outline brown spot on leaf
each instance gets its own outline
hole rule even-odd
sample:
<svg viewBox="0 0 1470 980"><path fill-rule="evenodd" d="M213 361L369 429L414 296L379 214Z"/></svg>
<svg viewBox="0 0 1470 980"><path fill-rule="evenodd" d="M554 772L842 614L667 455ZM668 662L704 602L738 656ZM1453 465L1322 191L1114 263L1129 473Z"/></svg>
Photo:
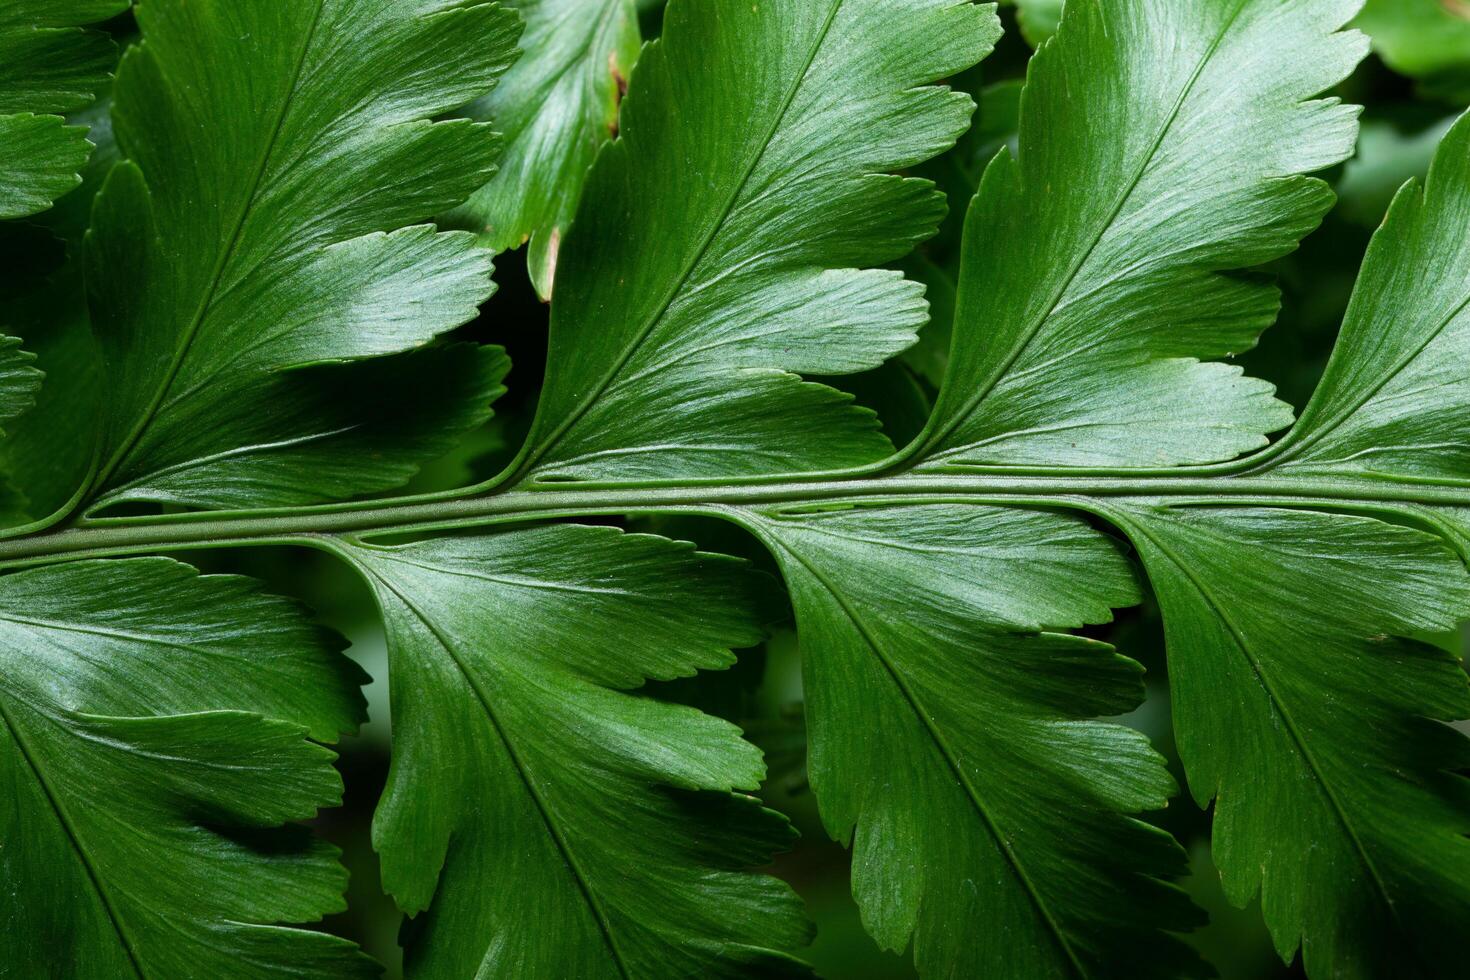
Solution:
<svg viewBox="0 0 1470 980"><path fill-rule="evenodd" d="M616 52L610 52L608 59L609 68L615 83L615 93L613 114L608 123L610 138L617 139L619 132L619 114L622 101L627 92L628 84L627 79L618 65Z"/></svg>
<svg viewBox="0 0 1470 980"><path fill-rule="evenodd" d="M628 81L617 62L616 52L611 52L609 56L609 66L616 85L616 100L619 105L627 93Z"/></svg>

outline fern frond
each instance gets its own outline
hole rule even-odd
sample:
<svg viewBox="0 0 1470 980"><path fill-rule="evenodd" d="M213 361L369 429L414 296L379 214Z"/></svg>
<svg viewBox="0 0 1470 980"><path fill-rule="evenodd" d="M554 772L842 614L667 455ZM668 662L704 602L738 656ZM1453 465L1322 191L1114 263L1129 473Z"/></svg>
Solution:
<svg viewBox="0 0 1470 980"><path fill-rule="evenodd" d="M466 121L428 121L489 89L514 57L515 15L497 6L426 0L310 0L300 3L144 0L135 8L144 40L122 59L113 113L118 140L129 161L116 169L99 195L87 247L92 309L111 384L93 505L147 499L205 507L315 502L398 485L424 460L444 451L457 432L484 419L503 372L499 356L410 351L472 318L491 290L489 256L467 234L404 226L455 205L490 175L499 150L487 127ZM329 387L302 376L301 368L341 362ZM309 477L283 485L277 477L289 467ZM391 368L364 362L380 355L399 355ZM384 373L402 381L386 391L378 388ZM371 452L375 466L345 466ZM441 388L437 371L462 375Z"/></svg>
<svg viewBox="0 0 1470 980"><path fill-rule="evenodd" d="M504 136L505 148L497 174L448 217L448 223L475 232L482 243L496 252L528 243L527 264L531 279L542 299L551 299L560 245L573 218L588 171L601 146L617 134L620 98L640 54L640 34L634 0L511 0L526 22L520 42L521 55L491 94L472 103L465 111L472 118L493 122Z"/></svg>
<svg viewBox="0 0 1470 980"><path fill-rule="evenodd" d="M964 225L949 366L928 428L901 453L848 396L801 377L874 371L910 346L927 310L921 286L879 268L936 231L944 206L918 168L956 143L971 101L934 83L972 67L996 41L995 9L955 0L673 0L662 39L643 50L614 138L601 130L617 102L597 59L633 57L628 4L521 2L533 27L511 81L469 111L505 114L515 167L494 178L495 141L482 123L444 117L488 90L516 57L516 14L477 0L141 0L142 43L123 60L116 114L124 154L97 200L86 268L104 367L63 381L57 438L72 440L89 377L106 408L95 469L69 502L76 452L47 465L33 433L5 450L61 522L0 533L0 569L47 565L0 578L0 834L36 845L0 852L0 911L22 926L21 973L44 972L53 946L82 974L354 975L364 963L347 944L276 926L333 908L341 882L327 849L280 825L335 799L324 741L359 718L358 677L289 605L163 559L85 560L175 548L303 544L342 556L372 587L389 632L395 751L374 831L388 888L413 920L403 932L411 977L797 976L808 930L789 888L755 871L793 832L755 800L763 762L735 727L639 688L727 666L772 617L764 580L741 563L659 537L557 521L668 514L720 518L751 531L773 554L793 598L802 651L811 780L825 828L854 849L853 885L869 932L934 977L1178 977L1205 971L1180 937L1200 916L1176 886L1184 851L1139 815L1164 807L1175 785L1142 734L1107 720L1141 702L1140 666L1077 631L1140 599L1139 581L1105 521L1131 538L1165 615L1177 739L1193 797L1216 810L1214 855L1233 902L1259 898L1277 950L1316 977L1452 976L1470 902L1470 742L1446 723L1470 714L1464 669L1421 638L1452 628L1470 605L1470 331L1470 119L1450 128L1426 182L1403 188L1374 239L1327 375L1295 427L1270 387L1225 364L1274 318L1278 294L1254 268L1290 252L1332 203L1316 172L1347 156L1357 111L1317 94L1343 79L1365 51L1352 0L1074 0L1033 59L1024 91L991 89L1001 110L1019 103L1019 149L993 155L1012 127L972 133L947 188L979 186ZM489 293L490 252L467 235L417 225L475 192L496 249L532 235L532 273L544 287L560 235L546 383L525 447L499 479L454 493L314 508L288 506L388 488L485 416L507 364L501 351L446 341ZM26 408L37 374L8 339L0 352L0 423ZM891 365L891 431L919 429L926 393ZM255 510L235 513L95 515L123 501ZM957 237L949 224L915 269L942 286ZM84 320L63 308L44 364L62 366ZM946 359L932 344L913 360L934 381Z"/></svg>
<svg viewBox="0 0 1470 980"><path fill-rule="evenodd" d="M624 977L647 976L758 977L808 974L788 952L809 938L798 899L779 881L745 872L792 838L788 824L749 796L765 773L759 754L726 722L629 692L649 678L668 679L731 664L729 648L758 642L766 605L761 581L739 563L660 538L595 527L560 526L395 547L347 546L346 555L363 571L378 597L389 632L396 755L374 829L387 887L415 919L406 939L409 976Z"/></svg>
<svg viewBox="0 0 1470 980"><path fill-rule="evenodd" d="M1261 385L1191 359L1242 350L1274 314L1274 292L1254 279L1217 273L1277 256L1313 225L1330 199L1323 184L1294 174L1328 165L1348 151L1352 112L1333 103L1303 101L1350 67L1362 45L1334 30L1353 14L1353 4L1206 3L1178 9L1142 2L1108 6L1073 0L1058 35L1036 55L1025 91L1019 166L1003 155L989 170L969 218L951 367L930 434L917 455L921 469L1002 464L1111 467L1210 462L1262 444L1273 414ZM1464 913L1465 791L1446 771L1464 764L1465 741L1436 723L1470 714L1462 672L1426 648L1390 635L1449 627L1463 603L1463 571L1434 540L1364 517L1230 508L1228 473L1191 508L1156 502L1085 504L1126 530L1138 546L1165 613L1179 746L1197 799L1216 802L1215 852L1231 898L1243 904L1258 891L1279 950L1288 959L1299 944L1314 976L1436 975L1453 957L1441 938ZM1462 479L1467 456L1458 428L1457 330L1464 294L1465 133L1447 138L1426 195L1406 189L1374 242L1338 348L1320 389L1290 435L1234 470L1284 482L1309 474L1340 482L1345 508L1394 515L1367 485L1354 504L1354 479ZM1099 93L1139 108L1147 123L1082 139L1057 154L1027 132L1041 106L1066 119L1085 67L1095 86L1111 64L1119 87ZM1057 204L1079 182L1062 179L1073 175L1122 173L1121 193ZM1280 71L1241 71L1273 49L1282 52ZM1057 240L1084 243L1082 257L1054 263ZM1428 881L1439 910L1420 909L1413 890ZM1180 30L1171 17L1205 18L1212 27ZM1251 127L1251 138L1224 138L1236 124ZM1007 282L1055 286L1007 293ZM1420 512L1420 523L1454 519Z"/></svg>
<svg viewBox="0 0 1470 980"><path fill-rule="evenodd" d="M48 209L55 199L80 184L78 173L92 151L84 127L67 125L61 115L89 104L109 77L116 60L116 48L104 33L81 29L125 10L129 0L9 0L0 6L0 220L24 217Z"/></svg>
<svg viewBox="0 0 1470 980"><path fill-rule="evenodd" d="M1224 364L1198 362L1245 351L1275 318L1278 292L1255 277L1221 274L1281 256L1315 226L1334 199L1324 182L1301 175L1330 166L1351 154L1357 109L1313 96L1342 79L1366 52L1366 38L1339 29L1356 10L1356 0L1315 0L1287 5L1263 0L1207 0L1186 4L1141 0L1074 0L1057 34L1032 59L1024 92L1018 157L1003 151L988 169L967 220L951 368L918 458L928 465L1157 466L1225 460L1266 444L1265 435L1289 424L1292 415L1267 386Z"/></svg>
<svg viewBox="0 0 1470 980"><path fill-rule="evenodd" d="M573 233L562 247L552 318L548 374L521 470L540 480L668 479L827 469L879 459L891 448L871 415L831 389L801 380L793 373L843 374L871 368L911 344L926 311L920 289L892 272L849 268L893 260L933 232L944 206L928 182L887 173L929 159L954 142L973 107L967 97L928 84L975 64L999 35L993 7L952 0L828 0L796 4L714 0L670 5L661 39L646 48L621 111L621 137L601 154L588 181Z"/></svg>
<svg viewBox="0 0 1470 980"><path fill-rule="evenodd" d="M1103 644L1047 630L1108 621L1111 608L1138 601L1131 570L1116 545L1071 516L965 505L934 503L860 507L850 510L742 515L775 550L791 590L802 642L812 782L829 832L854 846L853 888L869 931L883 947L901 952L913 938L915 962L926 976L1107 976L1138 947L1151 951L1131 975L1161 978L1208 975L1193 953L1159 929L1192 930L1202 918L1180 891L1160 879L1184 874L1185 856L1172 837L1126 814L1163 807L1175 789L1161 759L1138 732L1089 718L1126 713L1142 702L1141 668Z"/></svg>
<svg viewBox="0 0 1470 980"><path fill-rule="evenodd" d="M370 977L378 970L350 944L326 934L276 926L277 921L306 922L340 908L345 876L331 848L297 826L280 827L340 801L341 785L329 751L306 739L335 740L339 732L355 729L363 714L359 675L328 635L308 623L294 604L261 593L253 583L236 577L206 576L169 559L144 558L118 562L87 562L11 575L0 582L0 829L5 855L0 913L7 935L0 977L77 976Z"/></svg>
<svg viewBox="0 0 1470 980"><path fill-rule="evenodd" d="M1371 243L1328 368L1299 422L1257 468L1284 475L1322 473L1345 477L1470 481L1470 376L1461 368L1470 352L1470 243L1463 231L1470 219L1470 117L1462 117L1441 141L1426 182L1412 181L1401 189Z"/></svg>
<svg viewBox="0 0 1470 980"><path fill-rule="evenodd" d="M1460 772L1470 766L1470 741L1444 723L1470 717L1470 686L1457 659L1426 643L1396 637L1452 629L1470 606L1470 579L1458 557L1433 536L1373 519L1308 511L1248 508L1173 508L1140 502L1110 511L1138 545L1165 615L1178 746L1198 803L1215 802L1214 855L1228 895L1241 906L1257 894L1279 951L1288 961L1300 942L1308 975L1341 977L1450 976L1463 951L1456 937L1470 909L1470 787Z"/></svg>

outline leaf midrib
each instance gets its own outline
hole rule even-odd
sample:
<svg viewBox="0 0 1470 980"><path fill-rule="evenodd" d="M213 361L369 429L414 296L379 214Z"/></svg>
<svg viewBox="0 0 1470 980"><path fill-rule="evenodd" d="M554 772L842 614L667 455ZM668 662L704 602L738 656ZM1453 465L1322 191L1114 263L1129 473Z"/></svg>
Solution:
<svg viewBox="0 0 1470 980"><path fill-rule="evenodd" d="M531 591L542 590L583 595L633 597L639 594L626 589L586 586L569 582L527 577L519 578L508 575L497 575L487 572L466 568L459 562L452 566L436 565L414 559L402 553L395 553L390 556L391 561L431 572L501 585L521 591Z"/></svg>
<svg viewBox="0 0 1470 980"><path fill-rule="evenodd" d="M239 209L225 247L220 252L198 305L186 327L167 372L127 437L120 441L109 460L97 471L93 488L104 488L111 477L122 465L150 428L180 371L199 330L211 309L227 268L237 249L246 224L255 204L291 108L300 88L301 78L321 21L325 0L317 0L311 23L306 32L276 119L264 144L249 189Z"/></svg>
<svg viewBox="0 0 1470 980"><path fill-rule="evenodd" d="M68 622L21 614L9 609L0 609L0 620L40 629L110 639L114 639L184 651L206 657L211 655L211 651L206 647L164 637L124 629L78 622Z"/></svg>
<svg viewBox="0 0 1470 980"><path fill-rule="evenodd" d="M824 572L775 535L762 535L783 552L790 556L812 575L833 598L899 690L936 745L943 760L970 799L987 830L1063 954L1076 977L1087 978L1088 974L1010 843L1002 833L980 794L964 772L946 739L933 723L916 695L848 600Z"/></svg>
<svg viewBox="0 0 1470 980"><path fill-rule="evenodd" d="M462 660L451 641L419 606L390 580L367 565L354 559L354 563L364 568L399 600L428 631L445 651L480 703L497 737L502 744L548 832L569 869L608 947L611 957L623 980L633 980L633 976L617 944L610 921L595 893L586 874L553 816L550 808L531 778L529 771L495 710L491 699L474 674Z"/></svg>
<svg viewBox="0 0 1470 980"><path fill-rule="evenodd" d="M526 475L566 434L597 401L663 318L715 240L756 169L767 153L829 35L844 0L834 0L828 16L810 49L802 69L796 73L756 152L752 154L741 176L734 183L726 201L713 218L699 245L646 321L598 381L587 390L570 411L535 448L529 448L523 462L510 464L516 478Z"/></svg>
<svg viewBox="0 0 1470 980"><path fill-rule="evenodd" d="M337 427L313 432L269 442L251 443L188 459L156 469L146 475L111 488L96 497L92 505L97 508L126 500L129 494L140 487L146 491L151 484L155 489L169 477L190 472L216 463L312 444L348 434L364 427L365 423L354 423Z"/></svg>

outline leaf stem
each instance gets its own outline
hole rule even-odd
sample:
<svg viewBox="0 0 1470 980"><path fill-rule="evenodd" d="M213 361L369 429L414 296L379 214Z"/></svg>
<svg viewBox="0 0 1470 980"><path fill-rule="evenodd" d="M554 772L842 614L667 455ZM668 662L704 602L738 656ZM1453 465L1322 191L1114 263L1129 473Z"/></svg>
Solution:
<svg viewBox="0 0 1470 980"><path fill-rule="evenodd" d="M421 534L527 521L632 514L719 514L719 508L732 506L823 507L945 499L984 504L1094 510L1088 499L1103 497L1167 498L1178 506L1224 505L1319 506L1354 509L1392 504L1470 506L1470 485L1433 484L1381 479L1328 479L1308 477L1201 477L1185 472L1176 477L1041 476L956 472L952 473L815 481L784 479L761 484L725 484L702 481L663 485L562 484L539 489L520 489L461 499L385 501L356 509L311 508L225 512L196 512L138 517L91 519L72 527L0 541L0 570L75 559L150 552L309 543L320 536L351 533L364 537Z"/></svg>

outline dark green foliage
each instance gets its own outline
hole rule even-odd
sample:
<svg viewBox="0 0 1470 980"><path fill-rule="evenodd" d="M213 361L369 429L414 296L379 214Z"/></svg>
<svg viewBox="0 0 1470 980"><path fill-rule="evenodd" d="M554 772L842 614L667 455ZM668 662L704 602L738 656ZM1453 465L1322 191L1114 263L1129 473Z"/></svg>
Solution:
<svg viewBox="0 0 1470 980"><path fill-rule="evenodd" d="M81 28L126 9L128 0L8 0L0 6L0 147L4 147L4 166L0 173L0 220L24 217L47 209L55 199L81 182L78 174L92 150L83 127L67 125L61 114L85 107L108 77L116 56L116 49L106 34Z"/></svg>
<svg viewBox="0 0 1470 980"><path fill-rule="evenodd" d="M758 752L730 725L688 709L624 692L650 678L665 680L731 664L729 648L759 641L764 584L736 561L651 536L625 535L615 529L565 525L391 548L351 545L347 555L370 581L384 614L391 651L397 757L374 829L387 887L408 912L420 911L406 944L410 972L439 976L511 976L780 975L806 972L782 954L807 939L796 898L772 879L740 873L790 840L785 822L736 790L755 791L765 771ZM512 890L486 887L505 876L522 883Z"/></svg>
<svg viewBox="0 0 1470 980"><path fill-rule="evenodd" d="M1442 11L1308 0L1018 0L1026 83L979 75L1002 32L996 7L959 0L674 0L662 14L627 0L138 0L111 98L66 121L107 88L114 43L80 27L120 13L122 2L0 0L0 215L7 261L0 383L6 486L0 502L0 853L0 977L359 976L377 968L349 942L293 926L341 908L337 855L300 824L341 797L328 743L363 721L362 676L296 603L154 554L237 545L313 547L356 571L378 604L388 643L394 757L372 831L411 977L802 977L811 928L794 891L763 868L795 832L759 799L767 763L737 725L672 699L728 706L701 686L788 616L775 581L750 563L637 528L705 537L699 518L726 522L724 545L783 578L801 650L808 779L826 832L852 850L852 890L870 936L932 978L1208 976L1184 935L1205 919L1181 887L1190 860L1155 819L1177 787L1148 737L1116 720L1146 701L1142 667L1093 632L1151 589L1164 618L1175 743L1193 799L1214 811L1214 860L1230 902L1259 902L1277 952L1320 979L1454 976L1470 905L1470 742L1449 724L1470 714L1464 668L1430 642L1470 614L1470 243L1470 121L1383 140L1340 180L1354 228L1375 225L1390 187L1445 134L1427 178L1402 187L1373 239L1326 375L1300 415L1234 362L1276 318L1281 295L1268 274L1332 209L1334 169L1354 152L1358 109L1328 95L1368 52L1367 25L1386 61L1444 95L1470 55L1404 40ZM495 321L492 256L524 243L535 296L550 300L547 371L521 450L486 423L511 365L487 335L536 346L524 323ZM446 453L437 473L488 472L472 453L504 442L499 475L384 499ZM790 723L753 740L790 751L803 735Z"/></svg>
<svg viewBox="0 0 1470 980"><path fill-rule="evenodd" d="M331 849L297 827L275 829L340 801L341 786L329 751L306 739L334 740L361 719L360 677L343 663L331 636L309 625L295 605L263 594L244 578L209 576L165 558L89 562L24 572L8 578L0 602L0 786L0 838L5 841L7 887L0 896L8 938L1 974L8 976L273 976L372 975L371 963L342 942L319 933L274 927L276 920L309 921L339 906L344 877Z"/></svg>

